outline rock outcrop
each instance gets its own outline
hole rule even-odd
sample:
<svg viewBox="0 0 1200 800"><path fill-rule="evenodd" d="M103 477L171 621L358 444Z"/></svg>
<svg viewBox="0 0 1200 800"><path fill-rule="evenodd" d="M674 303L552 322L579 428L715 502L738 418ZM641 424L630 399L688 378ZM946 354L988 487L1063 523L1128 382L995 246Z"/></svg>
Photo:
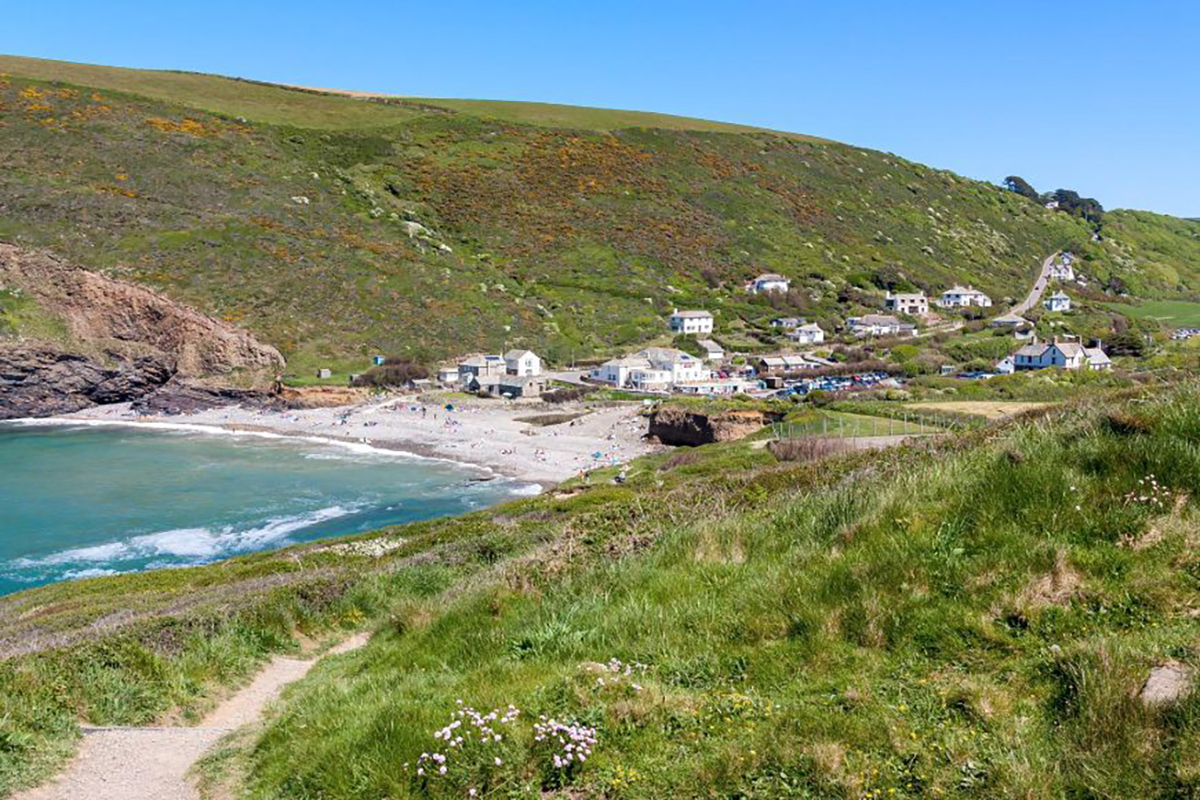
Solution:
<svg viewBox="0 0 1200 800"><path fill-rule="evenodd" d="M19 289L45 311L64 322L67 341L43 341L0 336L0 419L43 416L72 412L95 405L139 400L160 392L157 405L181 410L231 400L212 386L227 382L235 373L238 385L268 388L285 363L277 349L257 342L250 334L185 307L152 290L73 266L52 255L0 243L0 287ZM210 383L207 389L187 389L189 383ZM170 383L171 391L161 392Z"/></svg>
<svg viewBox="0 0 1200 800"><path fill-rule="evenodd" d="M110 365L88 356L61 352L42 346L0 345L0 420L27 417L39 417L74 412L94 405L124 402L136 399L157 390L171 379L173 372L171 366L153 357L116 360Z"/></svg>
<svg viewBox="0 0 1200 800"><path fill-rule="evenodd" d="M174 371L184 378L226 374L236 371L277 371L285 363L277 349L257 342L249 333L199 313L145 287L113 279L71 265L51 255L0 243L0 285L18 286L35 298L41 305L63 318L75 339L114 352L149 348L172 360Z"/></svg>
<svg viewBox="0 0 1200 800"><path fill-rule="evenodd" d="M756 410L728 410L713 414L682 408L668 406L651 414L648 434L667 445L696 446L709 443L731 441L746 437L762 429L764 425L777 421L778 415Z"/></svg>

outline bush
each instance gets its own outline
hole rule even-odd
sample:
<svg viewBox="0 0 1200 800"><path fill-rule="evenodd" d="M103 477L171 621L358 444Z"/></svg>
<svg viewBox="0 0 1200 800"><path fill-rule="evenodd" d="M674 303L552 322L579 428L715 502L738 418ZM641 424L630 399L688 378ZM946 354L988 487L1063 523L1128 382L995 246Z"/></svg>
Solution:
<svg viewBox="0 0 1200 800"><path fill-rule="evenodd" d="M356 376L351 385L355 386L378 387L402 387L408 385L411 381L427 379L430 373L424 366L409 361L396 359L387 359L384 364L373 367L363 374Z"/></svg>

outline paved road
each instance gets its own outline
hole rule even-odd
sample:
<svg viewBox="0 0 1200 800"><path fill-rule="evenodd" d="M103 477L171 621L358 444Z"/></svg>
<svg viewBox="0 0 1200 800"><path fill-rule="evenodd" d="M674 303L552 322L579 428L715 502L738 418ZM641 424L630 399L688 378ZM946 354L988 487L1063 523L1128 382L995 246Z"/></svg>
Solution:
<svg viewBox="0 0 1200 800"><path fill-rule="evenodd" d="M1053 263L1062 253L1056 252L1045 259L1040 272L1034 284L1026 298L1019 304L1013 307L1009 313L1021 317L1037 304L1048 285L1050 278L1050 273Z"/></svg>
<svg viewBox="0 0 1200 800"><path fill-rule="evenodd" d="M585 370L571 370L559 372L549 372L544 374L545 377L551 380L582 386L587 384L582 378L589 373Z"/></svg>

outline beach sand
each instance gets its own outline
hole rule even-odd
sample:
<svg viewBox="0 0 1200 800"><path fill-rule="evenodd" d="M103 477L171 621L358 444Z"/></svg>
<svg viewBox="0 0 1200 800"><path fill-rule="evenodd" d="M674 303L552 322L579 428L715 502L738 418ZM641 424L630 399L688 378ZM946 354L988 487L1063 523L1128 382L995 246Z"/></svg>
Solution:
<svg viewBox="0 0 1200 800"><path fill-rule="evenodd" d="M175 416L139 416L125 404L102 406L72 414L69 418L123 422L154 422L221 427L227 430L261 431L285 435L326 437L347 440L485 467L503 475L533 482L547 487L597 467L623 463L657 449L642 438L648 428L640 406L629 404L593 408L580 404L549 405L517 402L455 399L443 401L435 397L391 396L352 406L303 410L273 411L228 407ZM518 419L526 416L583 413L576 421L541 427Z"/></svg>

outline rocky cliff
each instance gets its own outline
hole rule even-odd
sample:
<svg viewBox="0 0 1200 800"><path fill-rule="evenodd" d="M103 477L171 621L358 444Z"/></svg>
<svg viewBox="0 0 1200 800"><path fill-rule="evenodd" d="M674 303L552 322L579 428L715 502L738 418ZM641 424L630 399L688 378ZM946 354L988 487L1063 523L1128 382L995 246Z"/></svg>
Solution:
<svg viewBox="0 0 1200 800"><path fill-rule="evenodd" d="M93 405L140 399L170 383L176 386L196 382L218 384L235 380L242 385L268 387L285 362L277 350L254 339L250 334L181 305L152 290L75 267L51 255L0 243L0 288L20 290L46 312L61 320L67 333L66 341L32 341L15 334L0 338L0 419L65 413Z"/></svg>
<svg viewBox="0 0 1200 800"><path fill-rule="evenodd" d="M653 413L650 418L649 435L658 438L663 444L693 446L716 442L731 441L743 438L760 430L765 425L777 419L777 415L757 410L728 410L713 414L684 408L666 407Z"/></svg>
<svg viewBox="0 0 1200 800"><path fill-rule="evenodd" d="M42 346L10 345L0 343L0 420L68 413L96 405L128 401L154 392L170 380L172 371L169 365L152 357L116 360L108 366L86 355L66 353Z"/></svg>

